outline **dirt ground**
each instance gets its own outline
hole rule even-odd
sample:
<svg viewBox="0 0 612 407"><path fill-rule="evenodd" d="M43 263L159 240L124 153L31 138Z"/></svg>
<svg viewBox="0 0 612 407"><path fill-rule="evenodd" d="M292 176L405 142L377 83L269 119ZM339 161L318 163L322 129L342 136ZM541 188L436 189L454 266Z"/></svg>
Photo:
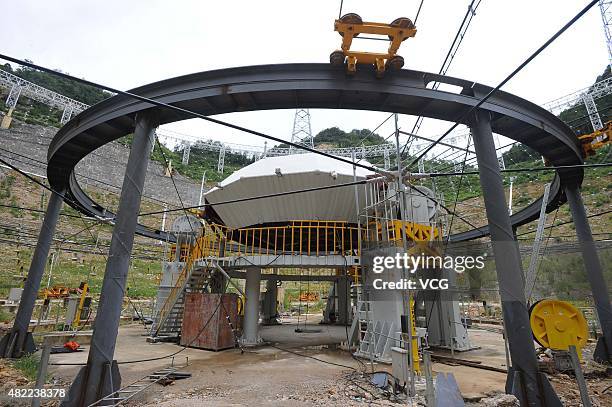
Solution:
<svg viewBox="0 0 612 407"><path fill-rule="evenodd" d="M394 405L393 398L377 389L369 383L370 376L360 373L365 369L370 370L369 361L356 361L348 352L337 349L335 345L346 340L346 328L313 324L307 328L320 330L314 333L294 333L295 321L285 321L284 325L261 328L262 338L270 343L242 352L239 348L216 352L188 348L174 356L174 365L183 366L180 370L191 373L191 378L176 381L165 387L155 383L127 405L164 407L183 406L286 406L340 405L351 406L376 405ZM491 405L480 399L503 392L506 374L449 363L433 363L434 372L453 373L464 398L474 405ZM169 343L150 344L145 341L147 331L140 324L121 326L115 357L119 362L160 357L179 351L182 347ZM475 361L487 366L506 369L502 336L495 327L470 330L470 341L479 348L468 352L455 353L454 357ZM122 382L124 386L172 363L171 359L121 365ZM590 392L595 406L612 406L612 393L601 394L612 382L611 378L599 377L595 374L590 378ZM557 375L551 380L568 406L580 405L575 381L567 375ZM54 385L66 388L78 371L79 366L49 366ZM52 355L51 363L77 363L87 361L87 351L78 353ZM390 370L389 366L375 363L374 371ZM45 405L56 405L57 401L49 400ZM5 386L1 386L0 391L5 392ZM324 363L315 358L331 363Z"/></svg>

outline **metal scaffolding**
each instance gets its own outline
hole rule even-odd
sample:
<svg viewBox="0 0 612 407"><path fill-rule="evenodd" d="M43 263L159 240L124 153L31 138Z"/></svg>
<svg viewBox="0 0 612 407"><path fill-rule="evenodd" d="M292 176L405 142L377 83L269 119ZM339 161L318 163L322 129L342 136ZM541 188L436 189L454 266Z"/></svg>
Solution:
<svg viewBox="0 0 612 407"><path fill-rule="evenodd" d="M24 96L45 104L53 108L62 109L63 111L61 122L63 124L69 121L73 114L77 114L90 107L88 105L55 92L26 80L1 69L0 72L0 85L10 89L8 97L5 103L9 109L15 107L20 96Z"/></svg>
<svg viewBox="0 0 612 407"><path fill-rule="evenodd" d="M611 29L612 21L612 11L611 7L612 5L612 1L606 1L600 0L599 5L602 18L603 25L606 42L608 53L609 61L609 65L612 70L612 27Z"/></svg>
<svg viewBox="0 0 612 407"><path fill-rule="evenodd" d="M581 104L584 104L594 131L602 128L602 122L596 105L595 100L608 95L612 93L612 76L601 81L597 82L591 86L554 100L542 105L548 110L555 114L559 114L563 111Z"/></svg>
<svg viewBox="0 0 612 407"><path fill-rule="evenodd" d="M222 145L219 151L218 163L217 172L223 174L224 168L224 161L226 149L226 145Z"/></svg>
<svg viewBox="0 0 612 407"><path fill-rule="evenodd" d="M187 143L186 142L183 146L183 150L182 163L183 165L187 165L189 161L191 145Z"/></svg>

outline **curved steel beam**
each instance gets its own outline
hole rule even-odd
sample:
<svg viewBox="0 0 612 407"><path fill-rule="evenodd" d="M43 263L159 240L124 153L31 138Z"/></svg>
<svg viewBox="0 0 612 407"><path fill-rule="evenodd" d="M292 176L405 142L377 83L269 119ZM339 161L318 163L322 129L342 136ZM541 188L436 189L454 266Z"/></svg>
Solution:
<svg viewBox="0 0 612 407"><path fill-rule="evenodd" d="M381 111L426 117L455 122L493 88L470 81L418 71L404 70L387 73L384 79L377 79L372 71L363 68L352 77L347 76L343 68L324 64L282 64L233 68L197 73L165 80L133 89L132 93L207 115L235 112L276 109L319 108ZM78 185L73 173L78 162L91 152L103 145L133 132L135 114L144 110L155 110L161 125L190 118L185 114L120 95L116 95L82 112L60 129L49 146L48 157L48 179L53 188L59 190L66 189L68 198L75 208L87 214L105 218L114 218L113 214L91 199ZM579 141L570 128L554 115L539 106L506 92L498 91L478 109L491 113L493 131L531 147L556 166L582 164ZM550 212L565 201L561 184L582 184L583 168L557 170L547 207ZM514 226L519 226L537 218L540 205L537 201L511 217ZM475 230L451 236L452 241L472 239L488 235L488 228L482 227ZM163 232L139 225L137 233L144 236L164 240L169 237ZM458 93L427 88L428 83L435 81L457 87Z"/></svg>

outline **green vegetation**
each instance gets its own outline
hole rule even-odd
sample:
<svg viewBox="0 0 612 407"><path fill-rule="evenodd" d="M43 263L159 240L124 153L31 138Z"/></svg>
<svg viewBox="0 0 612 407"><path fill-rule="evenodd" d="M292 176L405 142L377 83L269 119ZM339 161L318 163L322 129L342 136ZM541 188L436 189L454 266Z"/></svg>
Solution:
<svg viewBox="0 0 612 407"><path fill-rule="evenodd" d="M38 354L32 353L15 360L13 363L13 367L18 370L28 379L32 381L36 380L39 366L40 364L40 358Z"/></svg>
<svg viewBox="0 0 612 407"><path fill-rule="evenodd" d="M3 200L11 197L11 190L13 185L15 181L15 176L11 175L7 175L0 180L0 200Z"/></svg>
<svg viewBox="0 0 612 407"><path fill-rule="evenodd" d="M587 134L592 132L592 130L588 117L584 103L578 102L576 105L560 113L559 117L567 124L578 134ZM611 119L612 114L612 95L607 95L607 96L594 100L603 123ZM607 66L602 75L598 76L595 82L597 82L606 79L612 75L609 65Z"/></svg>
<svg viewBox="0 0 612 407"><path fill-rule="evenodd" d="M182 150L165 150L166 158L172 161L172 167L181 174L195 180L200 181L205 171L207 182L215 183L220 181L233 172L254 162L256 157L250 157L245 154L234 153L229 150L226 151L224 159L224 173L220 175L217 171L218 157L220 153L201 149L192 146L190 152L189 165L182 165ZM163 163L163 160L158 160L154 153L154 159Z"/></svg>
<svg viewBox="0 0 612 407"><path fill-rule="evenodd" d="M26 67L20 67L15 69L8 63L4 65L0 65L0 69L11 73L17 76L73 99L91 105L99 102L111 96L109 93L98 89L91 86L85 85ZM14 117L27 123L49 126L59 127L62 112L56 109L52 109L48 106L44 104L22 96L18 101L17 107L13 113ZM2 106L6 112L6 107Z"/></svg>
<svg viewBox="0 0 612 407"><path fill-rule="evenodd" d="M367 129L354 129L349 132L344 132L337 127L333 127L322 130L313 139L315 145L329 144L338 147L347 147L365 145L373 145L382 144L386 141L381 136Z"/></svg>
<svg viewBox="0 0 612 407"><path fill-rule="evenodd" d="M9 312L3 308L0 308L0 323L5 323L9 322L13 320L14 316L11 312Z"/></svg>
<svg viewBox="0 0 612 407"><path fill-rule="evenodd" d="M110 94L97 88L79 83L27 67L20 67L14 70L11 65L7 63L0 68L17 76L73 99L89 105L95 104L111 96ZM60 69L56 72L62 72Z"/></svg>

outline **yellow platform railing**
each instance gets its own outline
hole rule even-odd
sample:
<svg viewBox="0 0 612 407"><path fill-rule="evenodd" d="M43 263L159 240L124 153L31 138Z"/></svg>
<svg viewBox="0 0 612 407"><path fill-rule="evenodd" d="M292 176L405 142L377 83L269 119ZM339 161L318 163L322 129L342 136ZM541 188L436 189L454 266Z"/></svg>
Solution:
<svg viewBox="0 0 612 407"><path fill-rule="evenodd" d="M441 229L427 225L396 220L384 222L371 222L367 227L340 221L295 220L285 225L259 226L235 229L216 224L207 224L193 246L180 248L181 258L227 257L245 256L280 255L328 256L330 255L357 256L361 254L360 243L365 240L374 241L386 241L399 245L404 235L408 241L423 242L438 240L441 235ZM191 251L186 254L186 249Z"/></svg>

